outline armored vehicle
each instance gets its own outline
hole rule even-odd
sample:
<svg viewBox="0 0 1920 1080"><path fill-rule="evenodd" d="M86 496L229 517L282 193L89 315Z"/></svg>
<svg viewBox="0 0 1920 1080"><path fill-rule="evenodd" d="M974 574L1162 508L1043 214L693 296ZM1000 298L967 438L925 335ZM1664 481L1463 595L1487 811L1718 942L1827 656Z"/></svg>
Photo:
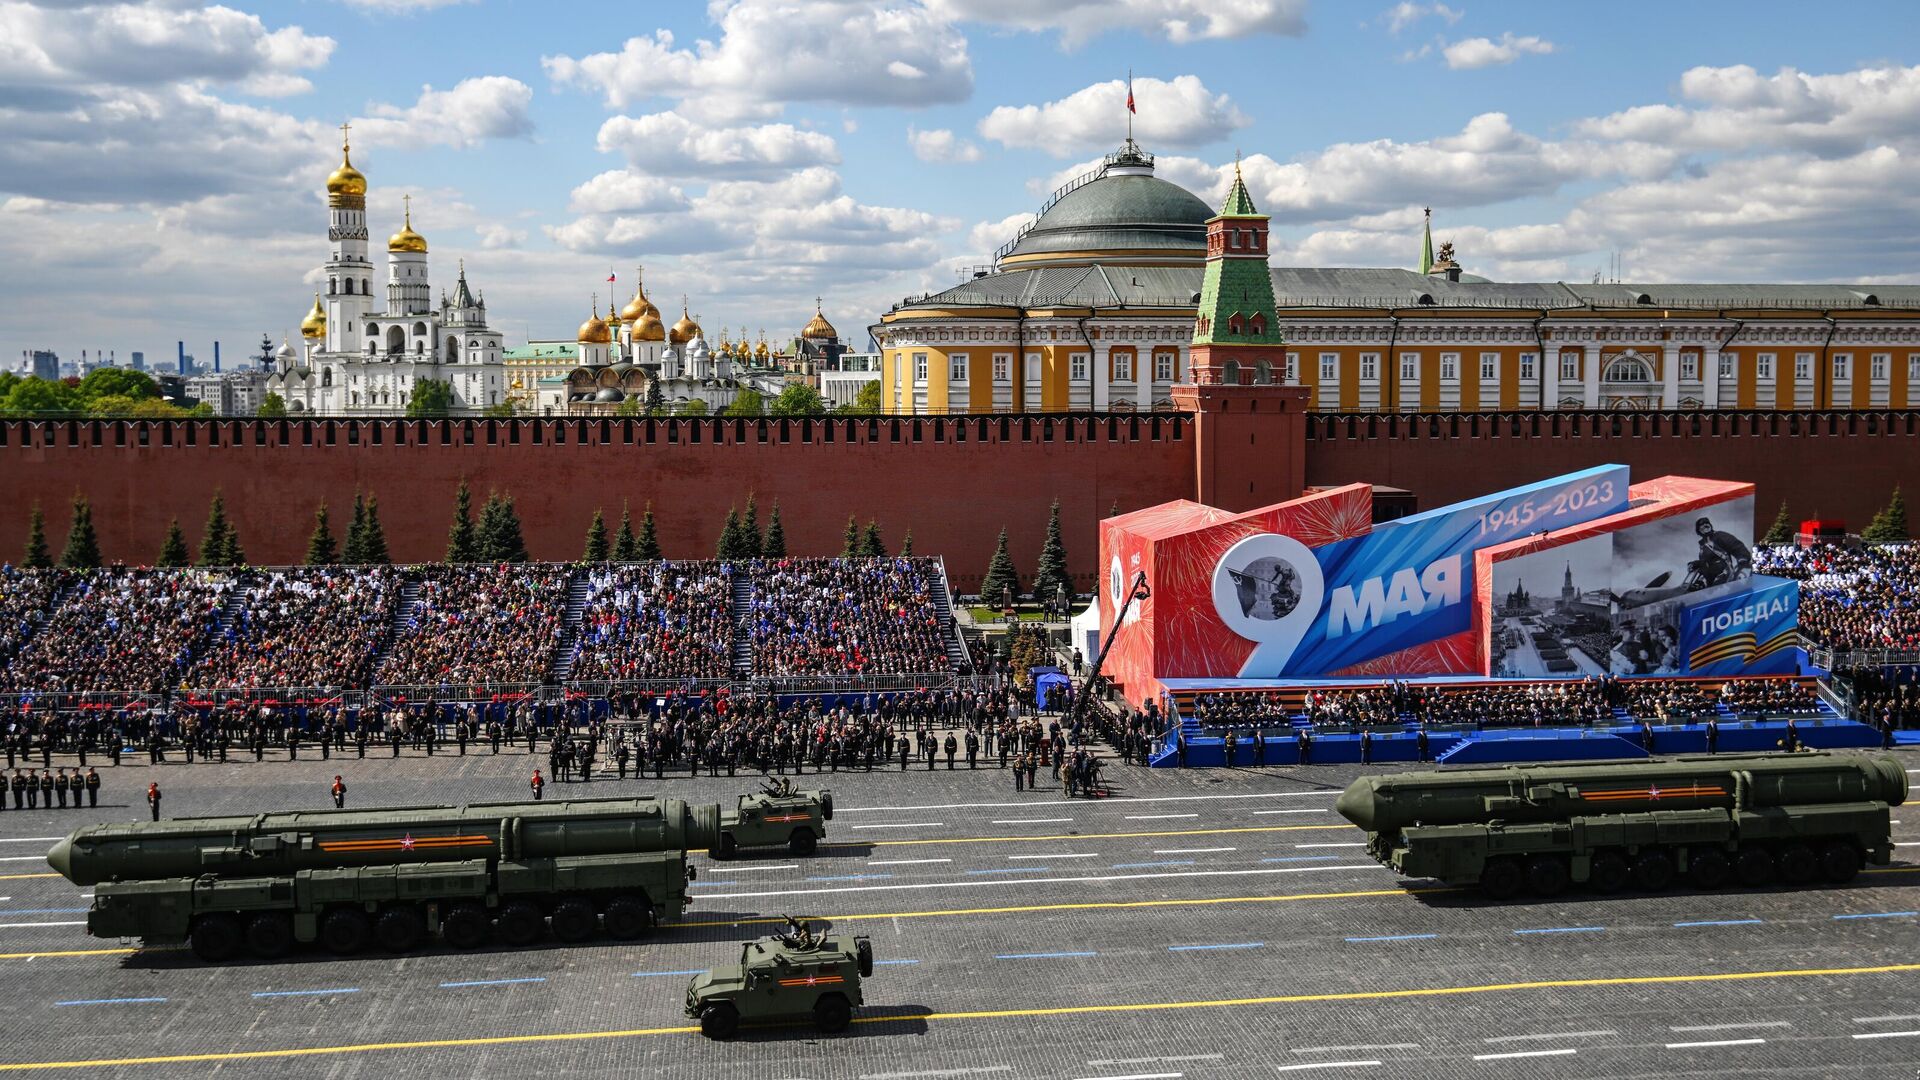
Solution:
<svg viewBox="0 0 1920 1080"><path fill-rule="evenodd" d="M491 939L527 945L548 934L566 943L602 932L619 940L640 937L660 920L678 917L689 904L687 849L711 846L718 834L719 806L690 806L679 799L630 798L263 814L85 826L52 847L47 862L73 884L95 888L86 926L91 936L189 944L201 959L217 963L245 950L264 958L282 957L299 943L317 943L332 953L351 954L373 945L394 953L414 949L436 933L453 949L472 949Z"/></svg>
<svg viewBox="0 0 1920 1080"><path fill-rule="evenodd" d="M760 792L739 796L736 807L722 812L719 838L711 853L716 858L730 858L737 849L786 845L794 855L806 856L814 853L819 840L826 836L825 822L833 817L833 794L828 790L809 791L796 789L790 779L780 778L766 782Z"/></svg>
<svg viewBox="0 0 1920 1080"><path fill-rule="evenodd" d="M699 1020L702 1033L712 1039L729 1039L743 1022L790 1022L810 1019L817 1029L828 1034L844 1030L851 1021L853 1007L863 1003L861 980L873 973L871 941L864 935L814 934L808 926L788 915L788 933L744 944L739 963L722 966L692 978L686 993L685 1015Z"/></svg>
<svg viewBox="0 0 1920 1080"><path fill-rule="evenodd" d="M1361 778L1339 795L1335 809L1369 833L1368 854L1405 876L1479 887L1489 898L1506 899L1524 891L1550 897L1577 883L1598 892L1666 889L1679 878L1696 888L1714 890L1736 881L1743 885L1849 881L1869 862L1884 866L1892 856L1889 809L1905 801L1909 784L1902 765L1887 755L1851 753L1776 753L1420 772Z"/></svg>

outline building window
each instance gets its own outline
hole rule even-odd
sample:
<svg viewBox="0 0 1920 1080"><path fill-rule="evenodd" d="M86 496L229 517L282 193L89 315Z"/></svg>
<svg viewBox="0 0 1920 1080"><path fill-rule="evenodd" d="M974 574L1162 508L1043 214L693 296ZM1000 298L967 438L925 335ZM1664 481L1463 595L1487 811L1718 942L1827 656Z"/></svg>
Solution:
<svg viewBox="0 0 1920 1080"><path fill-rule="evenodd" d="M1877 382L1887 380L1890 366L1890 354L1873 354L1870 359L1870 378Z"/></svg>
<svg viewBox="0 0 1920 1080"><path fill-rule="evenodd" d="M968 366L969 358L968 354L954 354L950 359L950 383L964 383L968 381Z"/></svg>
<svg viewBox="0 0 1920 1080"><path fill-rule="evenodd" d="M1846 380L1850 378L1850 364L1851 358L1850 354L1836 354L1832 356L1833 377L1836 381L1841 380Z"/></svg>
<svg viewBox="0 0 1920 1080"><path fill-rule="evenodd" d="M1699 358L1696 354L1686 353L1680 357L1680 379L1690 381L1699 379Z"/></svg>
<svg viewBox="0 0 1920 1080"><path fill-rule="evenodd" d="M1272 366L1270 361L1263 359L1256 362L1254 377L1254 385L1268 385L1272 383Z"/></svg>
<svg viewBox="0 0 1920 1080"><path fill-rule="evenodd" d="M1154 360L1155 370L1154 376L1156 381L1171 383L1175 377L1175 355L1170 353L1161 353L1156 355Z"/></svg>
<svg viewBox="0 0 1920 1080"><path fill-rule="evenodd" d="M1024 378L1026 382L1035 383L1040 382L1041 370L1041 353L1026 353L1024 360Z"/></svg>
<svg viewBox="0 0 1920 1080"><path fill-rule="evenodd" d="M1443 381L1452 381L1458 378L1459 361L1460 357L1458 353L1451 353L1443 352L1440 356L1440 376Z"/></svg>
<svg viewBox="0 0 1920 1080"><path fill-rule="evenodd" d="M993 358L993 380L997 383L1007 383L1010 379L1011 356L1004 354L996 354Z"/></svg>
<svg viewBox="0 0 1920 1080"><path fill-rule="evenodd" d="M1814 353L1799 353L1795 355L1794 368L1794 380L1799 381L1804 381L1811 378L1814 358Z"/></svg>
<svg viewBox="0 0 1920 1080"><path fill-rule="evenodd" d="M1537 354L1528 352L1520 354L1519 363L1519 377L1524 382L1531 382L1536 376Z"/></svg>
<svg viewBox="0 0 1920 1080"><path fill-rule="evenodd" d="M1378 374L1379 354L1373 353L1361 353L1359 359L1359 376L1362 381L1371 383L1377 380Z"/></svg>
<svg viewBox="0 0 1920 1080"><path fill-rule="evenodd" d="M1075 382L1087 381L1089 368L1087 354L1081 353L1074 353L1069 356L1070 379Z"/></svg>
<svg viewBox="0 0 1920 1080"><path fill-rule="evenodd" d="M1418 377L1419 353L1406 352L1400 355L1400 380L1404 382L1416 381Z"/></svg>
<svg viewBox="0 0 1920 1080"><path fill-rule="evenodd" d="M1772 380L1774 376L1775 353L1760 353L1756 355L1757 377L1761 380Z"/></svg>
<svg viewBox="0 0 1920 1080"><path fill-rule="evenodd" d="M914 382L923 384L928 378L929 361L927 353L917 353L913 354L914 362Z"/></svg>
<svg viewBox="0 0 1920 1080"><path fill-rule="evenodd" d="M1133 381L1133 356L1129 354L1112 354L1113 380L1127 382Z"/></svg>
<svg viewBox="0 0 1920 1080"><path fill-rule="evenodd" d="M1651 366L1638 356L1630 353L1616 357L1608 363L1603 376L1604 381L1610 383L1651 383L1653 379Z"/></svg>
<svg viewBox="0 0 1920 1080"><path fill-rule="evenodd" d="M1319 380L1323 383L1331 383L1338 380L1338 362L1339 358L1337 353L1321 353L1319 357Z"/></svg>
<svg viewBox="0 0 1920 1080"><path fill-rule="evenodd" d="M1480 356L1480 378L1484 383L1498 380L1499 353L1483 352Z"/></svg>
<svg viewBox="0 0 1920 1080"><path fill-rule="evenodd" d="M1736 376L1736 357L1723 353L1718 360L1718 376L1723 379L1730 379Z"/></svg>
<svg viewBox="0 0 1920 1080"><path fill-rule="evenodd" d="M1578 381L1581 377L1581 353L1576 350L1562 349L1559 355L1559 377L1562 382Z"/></svg>

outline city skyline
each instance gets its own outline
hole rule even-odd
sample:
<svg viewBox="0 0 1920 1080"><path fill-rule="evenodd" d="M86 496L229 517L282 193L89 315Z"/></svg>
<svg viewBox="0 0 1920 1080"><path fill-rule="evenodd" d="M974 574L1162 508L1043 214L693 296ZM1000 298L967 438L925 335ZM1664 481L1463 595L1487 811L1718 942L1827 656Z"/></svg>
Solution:
<svg viewBox="0 0 1920 1080"><path fill-rule="evenodd" d="M380 0L206 8L152 0L89 6L6 4L0 22L18 50L5 75L0 147L0 323L9 349L142 351L164 368L178 338L203 357L220 338L235 359L264 333L294 338L326 246L323 179L338 162L338 124L351 121L375 239L399 229L405 195L450 287L449 261L465 257L510 341L568 336L591 302L629 294L636 263L663 310L685 293L713 338L725 327L788 337L811 315L815 295L854 345L889 302L945 287L1011 237L1053 186L1083 170L1126 136L1129 69L1136 136L1167 178L1216 203L1236 161L1274 227L1275 265L1412 265L1424 206L1469 270L1497 278L1585 280L1620 265L1627 280L1915 281L1918 182L1904 161L1920 148L1920 66L1866 49L1833 20L1785 5L1659 7L1662 34L1646 36L1633 18L1500 3L1342 5L1270 0L1227 6L1180 0L1027 9L990 0L927 0L887 10L831 0L756 0L629 9L579 4L555 21L510 4Z"/></svg>

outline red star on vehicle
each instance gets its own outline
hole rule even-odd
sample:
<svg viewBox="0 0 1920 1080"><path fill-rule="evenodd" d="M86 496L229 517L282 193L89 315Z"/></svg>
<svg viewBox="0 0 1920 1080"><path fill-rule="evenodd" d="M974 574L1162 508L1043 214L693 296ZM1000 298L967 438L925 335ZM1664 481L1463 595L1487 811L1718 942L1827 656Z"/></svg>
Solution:
<svg viewBox="0 0 1920 1080"><path fill-rule="evenodd" d="M412 850L416 844L410 834L403 836L400 845L403 850Z"/></svg>
<svg viewBox="0 0 1920 1080"><path fill-rule="evenodd" d="M1647 797L1651 800L1658 800L1661 796L1660 789L1656 786L1650 786Z"/></svg>
<svg viewBox="0 0 1920 1080"><path fill-rule="evenodd" d="M806 983L809 987L816 985L817 977L809 975L806 979Z"/></svg>

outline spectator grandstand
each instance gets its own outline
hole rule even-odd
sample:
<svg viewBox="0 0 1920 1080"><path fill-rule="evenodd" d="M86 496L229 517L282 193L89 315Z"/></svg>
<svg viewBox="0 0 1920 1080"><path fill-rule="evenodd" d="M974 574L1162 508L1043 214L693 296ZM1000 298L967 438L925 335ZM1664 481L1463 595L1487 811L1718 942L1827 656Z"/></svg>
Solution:
<svg viewBox="0 0 1920 1080"><path fill-rule="evenodd" d="M555 642L559 640L571 573L570 567L549 564L436 566L416 568L421 583L418 603L375 672L374 683L389 686L427 686L498 683L513 684L536 683L544 678Z"/></svg>
<svg viewBox="0 0 1920 1080"><path fill-rule="evenodd" d="M1850 548L1825 543L1808 547L1780 546L1756 549L1754 572L1800 580L1799 627L1808 643L1837 651L1868 650L1920 651L1920 544L1905 543Z"/></svg>
<svg viewBox="0 0 1920 1080"><path fill-rule="evenodd" d="M878 559L786 558L763 561L753 576L747 614L753 674L760 677L845 673L864 674L936 673L951 670L947 636L932 593L937 580L932 559L899 557Z"/></svg>
<svg viewBox="0 0 1920 1080"><path fill-rule="evenodd" d="M594 567L587 571L588 590L569 672L570 680L587 682L668 679L722 680L730 677L732 666L733 565L709 560L699 562L619 564Z"/></svg>
<svg viewBox="0 0 1920 1080"><path fill-rule="evenodd" d="M64 588L75 579L64 571L19 569L10 566L0 569L0 664L9 661L34 633L36 627Z"/></svg>
<svg viewBox="0 0 1920 1080"><path fill-rule="evenodd" d="M366 684L378 649L391 627L400 593L400 572L393 567L285 568L252 575L243 588L240 606L220 633L215 634L186 679L191 686L227 689L358 687Z"/></svg>
<svg viewBox="0 0 1920 1080"><path fill-rule="evenodd" d="M217 627L222 607L235 583L231 575L206 571L111 568L82 575L6 666L1 684L11 691L158 693L177 685L203 639Z"/></svg>

